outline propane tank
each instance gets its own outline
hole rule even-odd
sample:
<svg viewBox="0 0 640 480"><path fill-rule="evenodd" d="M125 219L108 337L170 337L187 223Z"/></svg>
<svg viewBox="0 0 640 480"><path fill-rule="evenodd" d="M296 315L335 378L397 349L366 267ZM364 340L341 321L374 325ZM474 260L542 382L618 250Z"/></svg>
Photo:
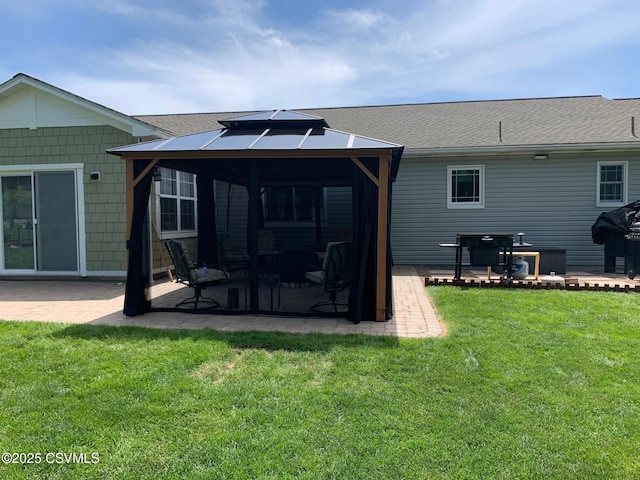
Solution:
<svg viewBox="0 0 640 480"><path fill-rule="evenodd" d="M565 284L565 280L563 277L559 276L554 272L550 272L550 275L547 275L540 278L541 281L543 285L557 285L564 286Z"/></svg>
<svg viewBox="0 0 640 480"><path fill-rule="evenodd" d="M513 258L512 264L511 275L513 279L518 280L524 280L529 274L529 263L523 259L525 258L521 256L517 256Z"/></svg>

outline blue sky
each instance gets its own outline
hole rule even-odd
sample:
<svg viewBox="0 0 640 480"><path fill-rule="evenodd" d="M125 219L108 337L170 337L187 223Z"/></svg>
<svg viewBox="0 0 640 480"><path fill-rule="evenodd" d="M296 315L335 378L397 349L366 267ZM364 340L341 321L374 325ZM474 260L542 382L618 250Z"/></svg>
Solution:
<svg viewBox="0 0 640 480"><path fill-rule="evenodd" d="M640 3L636 0L329 0L1 0L0 37L4 49L0 58L0 83L22 72L129 115L390 104L555 96L602 95L608 98L640 98Z"/></svg>

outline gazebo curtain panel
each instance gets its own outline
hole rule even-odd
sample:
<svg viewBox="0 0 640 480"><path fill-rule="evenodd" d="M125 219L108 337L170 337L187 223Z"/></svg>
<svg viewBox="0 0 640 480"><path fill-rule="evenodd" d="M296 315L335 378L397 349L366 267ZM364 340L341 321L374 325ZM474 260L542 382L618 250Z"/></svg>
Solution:
<svg viewBox="0 0 640 480"><path fill-rule="evenodd" d="M133 192L134 209L130 227L130 237L127 241L128 259L127 281L125 291L124 314L131 316L139 315L149 311L151 306L149 295L150 280L149 275L148 220L148 201L151 189L152 173L148 173L135 184ZM139 160L134 162L133 170L134 178L138 177L151 161Z"/></svg>
<svg viewBox="0 0 640 480"><path fill-rule="evenodd" d="M198 256L200 260L207 264L216 265L220 264L218 256L216 211L215 198L213 184L213 177L208 174L200 174L196 176L197 196L198 242Z"/></svg>
<svg viewBox="0 0 640 480"><path fill-rule="evenodd" d="M350 293L348 318L355 323L375 318L376 307L375 300L376 278L378 268L376 256L377 208L377 186L354 164L352 168L353 263L353 269ZM153 175L149 173L134 186L134 205L130 238L127 244L129 254L127 282L125 293L124 314L131 316L144 314L152 309L148 290L150 284L149 269L148 233L145 228L147 224L148 203ZM216 230L215 201L213 189L213 176L206 174L197 175L198 213L198 256L207 263L218 264L218 257ZM251 168L252 188L248 189L250 199L248 213L249 225L255 224L255 230L248 227L248 239L255 235L263 220L259 181L259 162L254 161ZM391 278L392 259L389 234L387 230L387 241L389 246L387 250L386 291L387 319L392 315ZM378 176L378 158L366 158L361 160L363 164L374 175ZM148 164L149 160L134 160L134 173L136 178ZM257 247L256 243L252 241L248 243L250 255ZM391 195L387 202L391 211Z"/></svg>
<svg viewBox="0 0 640 480"><path fill-rule="evenodd" d="M367 176L358 168L354 166L352 187L353 237L353 269L349 299L349 319L355 323L365 320L375 319L376 313L376 304L375 300L376 280L378 269L376 254L377 220L378 213L377 202L377 188ZM387 256L385 305L387 306L386 319L392 317L392 280L391 269L392 261L391 246L389 230L387 230ZM369 158L361 160L363 164L373 175L378 176L378 158ZM390 225L391 195L388 196L388 225ZM389 188L392 183L389 179Z"/></svg>

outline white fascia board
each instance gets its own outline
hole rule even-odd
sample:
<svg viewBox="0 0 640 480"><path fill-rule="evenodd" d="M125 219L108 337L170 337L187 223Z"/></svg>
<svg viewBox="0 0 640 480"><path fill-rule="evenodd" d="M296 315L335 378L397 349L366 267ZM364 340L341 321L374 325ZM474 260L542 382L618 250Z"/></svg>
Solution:
<svg viewBox="0 0 640 480"><path fill-rule="evenodd" d="M431 148L409 148L405 147L403 158L409 158L429 156L454 156L495 155L497 154L502 155L516 153L526 154L562 152L616 151L640 151L640 141L638 142L604 143L564 144L548 144L498 147L494 146L489 147Z"/></svg>
<svg viewBox="0 0 640 480"><path fill-rule="evenodd" d="M15 90L16 94L28 86L38 91L41 91L70 103L105 118L106 123L124 131L131 133L135 137L145 137L166 138L167 135L159 131L151 125L117 111L91 101L49 84L23 74L19 74L4 84L0 85L0 102L4 93L5 98L12 95L11 90Z"/></svg>

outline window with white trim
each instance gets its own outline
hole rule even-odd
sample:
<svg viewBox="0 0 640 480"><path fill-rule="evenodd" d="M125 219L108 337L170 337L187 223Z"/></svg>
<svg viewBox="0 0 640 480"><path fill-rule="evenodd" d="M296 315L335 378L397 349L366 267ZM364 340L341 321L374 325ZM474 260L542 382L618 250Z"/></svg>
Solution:
<svg viewBox="0 0 640 480"><path fill-rule="evenodd" d="M174 170L166 168L159 168L163 178L160 183L159 196L160 231L164 232L192 232L196 230L196 191L195 178L194 174Z"/></svg>
<svg viewBox="0 0 640 480"><path fill-rule="evenodd" d="M316 199L320 200L319 207L320 220L324 223L326 218L326 189L321 187L295 186L297 187L270 187L265 190L262 197L263 199L265 222L272 224L284 223L289 224L310 224L315 223L317 215L316 203Z"/></svg>
<svg viewBox="0 0 640 480"><path fill-rule="evenodd" d="M624 161L608 161L606 162L598 162L597 167L597 206L621 206L627 204L627 180L628 162Z"/></svg>
<svg viewBox="0 0 640 480"><path fill-rule="evenodd" d="M484 208L484 166L480 166L449 166L447 170L447 177L448 181L447 192L447 208Z"/></svg>

